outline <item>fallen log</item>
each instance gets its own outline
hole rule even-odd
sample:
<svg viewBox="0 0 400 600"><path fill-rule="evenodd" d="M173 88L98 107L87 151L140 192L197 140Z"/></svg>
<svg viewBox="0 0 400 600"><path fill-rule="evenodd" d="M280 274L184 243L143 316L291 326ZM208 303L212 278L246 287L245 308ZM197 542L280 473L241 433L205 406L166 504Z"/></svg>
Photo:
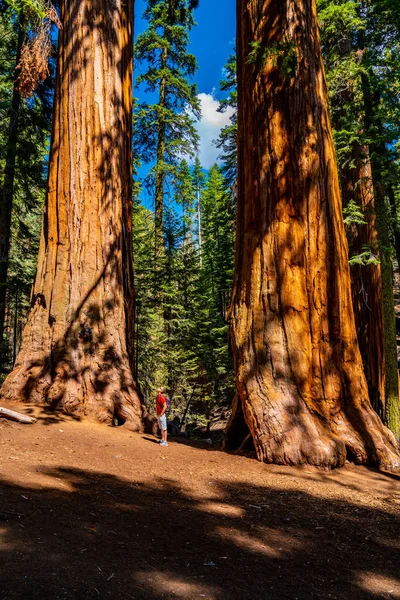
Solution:
<svg viewBox="0 0 400 600"><path fill-rule="evenodd" d="M31 424L36 423L37 420L35 418L24 415L15 411L10 410L2 407L0 407L0 417L2 417L24 424Z"/></svg>

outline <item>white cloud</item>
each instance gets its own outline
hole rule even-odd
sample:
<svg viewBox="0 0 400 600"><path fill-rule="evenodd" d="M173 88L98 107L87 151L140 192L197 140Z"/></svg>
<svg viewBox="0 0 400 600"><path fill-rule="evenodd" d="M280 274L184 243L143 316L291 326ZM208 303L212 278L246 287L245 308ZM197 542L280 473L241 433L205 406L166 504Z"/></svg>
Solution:
<svg viewBox="0 0 400 600"><path fill-rule="evenodd" d="M202 119L196 123L196 128L200 137L199 152L199 158L202 165L205 169L209 169L217 161L220 151L212 142L218 138L221 128L230 123L230 118L234 111L230 106L223 114L217 111L219 104L218 100L214 98L213 94L199 93L198 98L200 99Z"/></svg>

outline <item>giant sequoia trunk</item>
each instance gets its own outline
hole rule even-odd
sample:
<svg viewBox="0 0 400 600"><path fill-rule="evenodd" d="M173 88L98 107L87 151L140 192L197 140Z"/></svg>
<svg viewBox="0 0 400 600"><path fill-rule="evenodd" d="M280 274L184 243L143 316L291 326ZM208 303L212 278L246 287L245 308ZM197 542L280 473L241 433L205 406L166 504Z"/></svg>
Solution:
<svg viewBox="0 0 400 600"><path fill-rule="evenodd" d="M258 457L261 461L288 464L308 463L324 467L343 466L347 455L359 463L370 463L391 469L400 469L400 459L395 438L383 425L371 406L357 342L350 287L347 247L341 210L337 170L327 105L327 98L314 0L238 0L238 82L239 156L237 242L233 297L231 311L232 337L238 392L247 424L253 437Z"/></svg>
<svg viewBox="0 0 400 600"><path fill-rule="evenodd" d="M32 293L31 309L14 370L6 380L1 391L3 397L38 402L45 401L70 413L85 414L109 423L116 417L121 421L130 420L133 427L141 428L142 408L132 374L133 314L131 243L131 141L133 0L63 0L61 7L63 28L60 34L58 68L47 194L36 278Z"/></svg>

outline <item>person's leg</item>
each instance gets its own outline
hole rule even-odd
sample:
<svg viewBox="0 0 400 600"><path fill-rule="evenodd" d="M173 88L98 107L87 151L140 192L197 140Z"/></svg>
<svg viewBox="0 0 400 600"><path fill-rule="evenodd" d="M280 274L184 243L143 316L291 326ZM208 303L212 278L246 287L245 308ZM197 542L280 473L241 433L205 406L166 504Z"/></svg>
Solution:
<svg viewBox="0 0 400 600"><path fill-rule="evenodd" d="M160 420L161 424L162 440L165 443L167 443L167 419L165 413L161 418Z"/></svg>

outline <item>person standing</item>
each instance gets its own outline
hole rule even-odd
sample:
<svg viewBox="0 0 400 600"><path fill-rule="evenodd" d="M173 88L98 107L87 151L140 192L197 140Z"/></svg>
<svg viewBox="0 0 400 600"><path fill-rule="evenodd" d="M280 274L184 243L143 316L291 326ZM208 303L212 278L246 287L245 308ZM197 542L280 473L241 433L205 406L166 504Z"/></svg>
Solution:
<svg viewBox="0 0 400 600"><path fill-rule="evenodd" d="M160 445L164 446L168 446L167 437L167 413L166 415L167 407L167 402L166 398L163 394L165 388L159 388L156 399L156 410L159 427L161 431L161 436Z"/></svg>

